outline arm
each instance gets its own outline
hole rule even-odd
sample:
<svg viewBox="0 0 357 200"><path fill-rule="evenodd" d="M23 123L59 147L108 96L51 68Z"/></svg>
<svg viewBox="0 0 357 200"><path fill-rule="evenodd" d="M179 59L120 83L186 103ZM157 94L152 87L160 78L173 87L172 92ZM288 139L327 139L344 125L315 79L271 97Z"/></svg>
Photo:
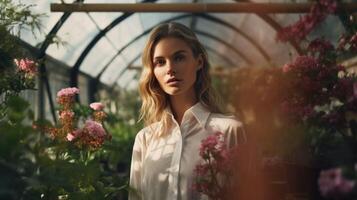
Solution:
<svg viewBox="0 0 357 200"><path fill-rule="evenodd" d="M231 148L237 145L241 145L246 143L247 142L247 138L243 125L240 121L236 121L236 120L232 123L230 123L230 125L227 130L226 135L227 144L229 148Z"/></svg>
<svg viewBox="0 0 357 200"><path fill-rule="evenodd" d="M144 151L143 140L143 133L139 132L136 137L133 149L131 164L130 177L130 179L129 200L141 200L142 198L141 194L142 188L142 163L144 154L143 149Z"/></svg>

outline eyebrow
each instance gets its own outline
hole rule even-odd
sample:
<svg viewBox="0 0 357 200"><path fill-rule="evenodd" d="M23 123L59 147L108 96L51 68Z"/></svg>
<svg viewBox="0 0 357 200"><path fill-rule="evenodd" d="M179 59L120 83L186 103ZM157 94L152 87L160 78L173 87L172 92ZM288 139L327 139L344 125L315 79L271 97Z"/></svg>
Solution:
<svg viewBox="0 0 357 200"><path fill-rule="evenodd" d="M181 53L187 53L187 51L185 50L179 50L177 51L170 56L171 57ZM163 58L163 56L156 56L156 58L155 56L153 60L161 58Z"/></svg>

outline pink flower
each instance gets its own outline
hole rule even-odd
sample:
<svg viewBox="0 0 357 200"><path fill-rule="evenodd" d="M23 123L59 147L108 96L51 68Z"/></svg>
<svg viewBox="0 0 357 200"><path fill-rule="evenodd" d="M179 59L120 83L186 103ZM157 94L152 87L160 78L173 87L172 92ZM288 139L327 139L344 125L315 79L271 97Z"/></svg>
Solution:
<svg viewBox="0 0 357 200"><path fill-rule="evenodd" d="M100 138L105 137L106 133L102 125L99 123L95 121L91 120L87 120L85 123L84 129L86 129L91 136L96 138Z"/></svg>
<svg viewBox="0 0 357 200"><path fill-rule="evenodd" d="M334 168L336 169L331 169L323 171L321 171L318 181L319 186L322 196L327 197L333 198L340 197L349 193L352 191L355 185L355 181L348 180L343 177L342 174L342 169L340 168Z"/></svg>
<svg viewBox="0 0 357 200"><path fill-rule="evenodd" d="M210 157L213 157L213 159L221 159L225 157L226 155L226 145L224 141L224 137L223 133L219 132L216 133L211 135L206 138L207 139L202 140L201 146L200 149L200 156L205 159L210 159Z"/></svg>
<svg viewBox="0 0 357 200"><path fill-rule="evenodd" d="M331 14L336 12L337 8L337 1L333 0L319 0L319 3L326 9L328 13L332 13Z"/></svg>
<svg viewBox="0 0 357 200"><path fill-rule="evenodd" d="M319 38L314 40L308 45L308 48L310 51L324 53L327 51L328 51L334 50L334 47L329 41L322 39Z"/></svg>
<svg viewBox="0 0 357 200"><path fill-rule="evenodd" d="M357 31L350 39L349 44L350 42L351 47L353 50L357 50Z"/></svg>
<svg viewBox="0 0 357 200"><path fill-rule="evenodd" d="M291 67L291 65L289 64L285 64L282 68L283 73L286 73L290 71Z"/></svg>
<svg viewBox="0 0 357 200"><path fill-rule="evenodd" d="M59 118L60 116L60 119L64 120L65 119L69 119L73 118L74 114L74 112L70 111L66 111L68 110L64 111L61 112Z"/></svg>
<svg viewBox="0 0 357 200"><path fill-rule="evenodd" d="M19 71L22 71L29 74L35 74L37 72L36 63L33 61L27 58L23 59L19 59L21 60L15 59L14 60L14 61L17 66Z"/></svg>
<svg viewBox="0 0 357 200"><path fill-rule="evenodd" d="M203 164L201 165L197 165L195 169L194 170L197 176L206 176L209 171L209 165L205 165Z"/></svg>
<svg viewBox="0 0 357 200"><path fill-rule="evenodd" d="M79 89L75 87L71 87L73 88L66 88L62 89L57 93L57 97L62 97L67 96L72 97L77 94L79 94Z"/></svg>
<svg viewBox="0 0 357 200"><path fill-rule="evenodd" d="M99 102L93 102L95 103L91 103L90 106L93 110L97 111L101 111L104 107L105 106L101 103Z"/></svg>
<svg viewBox="0 0 357 200"><path fill-rule="evenodd" d="M72 141L78 137L79 135L80 137L81 131L80 130L76 130L72 132L67 134L66 138L68 141Z"/></svg>
<svg viewBox="0 0 357 200"><path fill-rule="evenodd" d="M295 24L285 27L277 33L277 39L281 41L285 42L289 40L293 40L300 41L304 39L313 29L317 24L321 22L326 18L327 14L333 13L336 11L337 5L335 1L333 0L320 0L315 4L313 5L309 13L300 18Z"/></svg>
<svg viewBox="0 0 357 200"><path fill-rule="evenodd" d="M357 97L357 82L353 83L353 95L356 99Z"/></svg>

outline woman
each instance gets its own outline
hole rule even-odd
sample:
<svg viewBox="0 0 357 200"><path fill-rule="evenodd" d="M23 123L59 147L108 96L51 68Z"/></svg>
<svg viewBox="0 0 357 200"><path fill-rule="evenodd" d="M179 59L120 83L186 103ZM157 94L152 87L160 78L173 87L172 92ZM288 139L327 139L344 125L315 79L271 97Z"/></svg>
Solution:
<svg viewBox="0 0 357 200"><path fill-rule="evenodd" d="M130 185L133 189L129 195L129 199L160 200L192 199L196 200L203 198L191 188L194 181L194 168L200 162L199 151L201 141L211 134L219 131L224 133L227 144L231 146L245 141L245 136L242 127L242 123L238 121L232 116L223 115L218 107L210 84L209 69L207 54L195 35L190 29L179 23L170 22L159 25L152 30L143 52L142 60L144 67L140 81L140 94L142 98L141 117L145 122L147 126L137 134L133 150L130 178Z"/></svg>

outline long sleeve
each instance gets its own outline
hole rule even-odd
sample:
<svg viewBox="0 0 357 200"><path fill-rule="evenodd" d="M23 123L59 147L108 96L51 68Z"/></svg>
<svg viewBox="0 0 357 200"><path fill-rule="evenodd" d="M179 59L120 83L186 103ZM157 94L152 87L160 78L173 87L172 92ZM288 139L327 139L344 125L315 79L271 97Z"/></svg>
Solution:
<svg viewBox="0 0 357 200"><path fill-rule="evenodd" d="M145 147L143 145L143 133L141 130L137 135L135 139L134 147L133 148L131 164L130 177L130 185L129 196L129 200L141 200L142 198L141 191L142 193L142 165Z"/></svg>
<svg viewBox="0 0 357 200"><path fill-rule="evenodd" d="M226 134L227 144L229 148L233 147L237 145L241 145L247 142L247 137L245 131L241 122L237 120L238 121L234 121L229 124Z"/></svg>

